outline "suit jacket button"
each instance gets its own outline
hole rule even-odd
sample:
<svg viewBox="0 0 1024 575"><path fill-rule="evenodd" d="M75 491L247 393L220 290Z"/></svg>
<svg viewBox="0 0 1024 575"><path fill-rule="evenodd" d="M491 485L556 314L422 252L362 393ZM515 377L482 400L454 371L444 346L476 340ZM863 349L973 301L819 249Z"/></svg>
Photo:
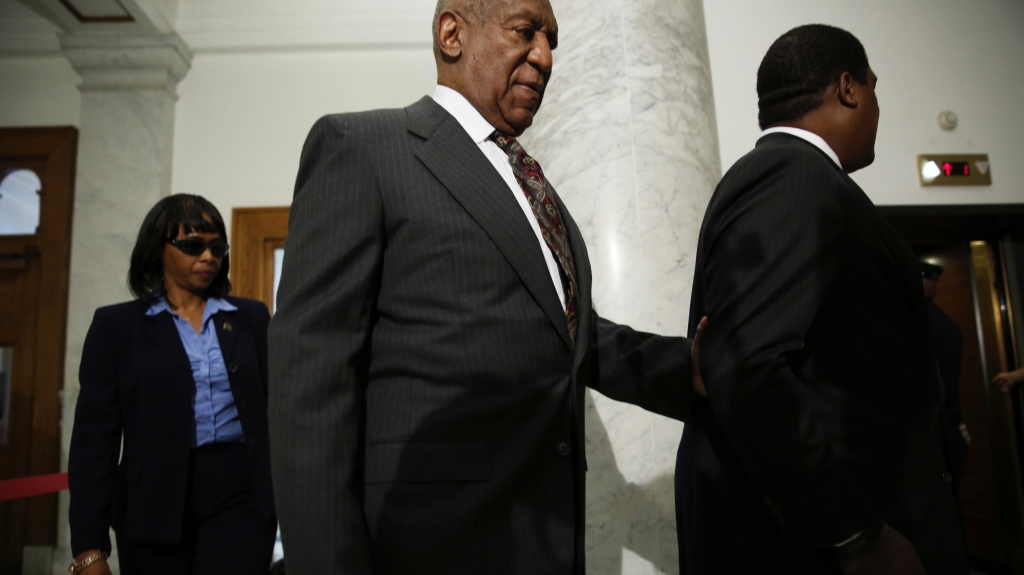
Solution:
<svg viewBox="0 0 1024 575"><path fill-rule="evenodd" d="M564 441L560 441L556 446L556 450L559 455L564 456L568 456L571 451L570 447L568 443Z"/></svg>
<svg viewBox="0 0 1024 575"><path fill-rule="evenodd" d="M948 484L952 483L953 479L953 478L950 472L946 471L944 471L942 475L942 478L945 483Z"/></svg>
<svg viewBox="0 0 1024 575"><path fill-rule="evenodd" d="M238 400L237 405L238 411L243 413L246 409L246 404L244 400Z"/></svg>
<svg viewBox="0 0 1024 575"><path fill-rule="evenodd" d="M228 368L231 373L235 373L238 369L238 365L236 363L232 363Z"/></svg>

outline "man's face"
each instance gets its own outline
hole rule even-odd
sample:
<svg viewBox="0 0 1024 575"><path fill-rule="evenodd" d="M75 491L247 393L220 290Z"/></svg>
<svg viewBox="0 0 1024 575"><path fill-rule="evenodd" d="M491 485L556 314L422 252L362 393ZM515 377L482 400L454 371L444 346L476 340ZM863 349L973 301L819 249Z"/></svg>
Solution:
<svg viewBox="0 0 1024 575"><path fill-rule="evenodd" d="M486 2L481 15L469 25L465 39L462 93L498 131L517 136L530 126L540 106L552 69L552 51L557 45L557 23L548 0L493 0Z"/></svg>
<svg viewBox="0 0 1024 575"><path fill-rule="evenodd" d="M860 94L860 104L854 112L853 127L849 135L852 144L851 149L858 151L857 158L854 166L847 170L851 172L869 166L875 160L875 143L880 114L878 102L875 90L878 80L876 75L869 67L867 75L867 85L858 85L858 90Z"/></svg>

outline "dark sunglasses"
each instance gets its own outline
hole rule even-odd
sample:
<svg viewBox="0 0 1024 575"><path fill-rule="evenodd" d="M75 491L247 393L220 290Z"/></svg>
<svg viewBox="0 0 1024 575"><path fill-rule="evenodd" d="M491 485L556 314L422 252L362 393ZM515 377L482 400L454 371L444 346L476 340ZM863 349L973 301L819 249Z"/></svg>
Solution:
<svg viewBox="0 0 1024 575"><path fill-rule="evenodd" d="M180 239L167 239L166 241L177 248L183 253L190 256L201 256L208 248L213 257L222 258L228 254L229 246L222 238L216 238L208 242L199 237L187 237Z"/></svg>

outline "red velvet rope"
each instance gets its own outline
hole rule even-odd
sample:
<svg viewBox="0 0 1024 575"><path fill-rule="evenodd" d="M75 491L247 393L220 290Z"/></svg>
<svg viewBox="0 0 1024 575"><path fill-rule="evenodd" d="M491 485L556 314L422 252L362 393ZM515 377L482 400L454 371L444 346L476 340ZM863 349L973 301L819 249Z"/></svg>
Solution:
<svg viewBox="0 0 1024 575"><path fill-rule="evenodd" d="M67 473L59 473L55 474L43 475L0 481L0 502L57 492L68 489L68 478Z"/></svg>

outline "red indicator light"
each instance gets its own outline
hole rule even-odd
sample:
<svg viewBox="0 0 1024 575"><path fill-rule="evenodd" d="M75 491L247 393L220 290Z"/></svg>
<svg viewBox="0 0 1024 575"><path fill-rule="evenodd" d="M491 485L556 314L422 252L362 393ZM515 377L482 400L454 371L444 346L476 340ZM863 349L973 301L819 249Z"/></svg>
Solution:
<svg viewBox="0 0 1024 575"><path fill-rule="evenodd" d="M945 177L955 177L970 176L970 167L968 162L946 162L942 164L941 170Z"/></svg>

